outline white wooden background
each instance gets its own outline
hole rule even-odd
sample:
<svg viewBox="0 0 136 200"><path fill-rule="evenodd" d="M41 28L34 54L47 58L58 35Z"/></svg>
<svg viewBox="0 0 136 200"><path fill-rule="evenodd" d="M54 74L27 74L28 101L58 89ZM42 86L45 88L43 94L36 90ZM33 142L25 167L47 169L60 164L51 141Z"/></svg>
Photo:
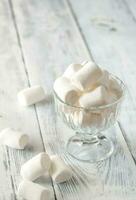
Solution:
<svg viewBox="0 0 136 200"><path fill-rule="evenodd" d="M18 185L21 180L20 173L20 166L31 157L39 152L46 150L49 154L56 153L60 154L71 167L75 175L69 182L58 185L53 183L49 177L39 178L38 182L49 187L52 191L52 200L119 200L136 200L136 89L136 64L136 0L47 0L1 0L0 3L0 130L9 126L29 134L31 144L25 151L21 150L14 150L6 147L0 146L0 200L13 200L17 199L16 193ZM71 62L79 62L91 58L120 77L124 81L128 88L128 96L123 107L119 122L113 128L109 129L106 133L113 141L115 145L115 151L112 157L105 161L94 164L83 163L72 159L68 156L64 149L64 145L67 139L73 133L60 122L55 116L52 98L52 88L53 82L64 70ZM28 108L21 108L18 103L16 95L21 89L36 84L40 84L47 90L50 95L48 102L44 102Z"/></svg>

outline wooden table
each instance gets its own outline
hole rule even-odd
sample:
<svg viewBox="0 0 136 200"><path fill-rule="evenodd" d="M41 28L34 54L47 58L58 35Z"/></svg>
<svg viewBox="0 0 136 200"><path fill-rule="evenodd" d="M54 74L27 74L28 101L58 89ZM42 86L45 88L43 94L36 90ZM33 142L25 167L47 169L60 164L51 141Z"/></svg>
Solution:
<svg viewBox="0 0 136 200"><path fill-rule="evenodd" d="M17 199L16 193L18 185L21 180L20 173L20 166L27 160L39 152L46 150L49 154L57 153L61 155L66 162L68 162L74 173L74 177L69 182L58 185L52 182L49 176L38 179L37 182L47 186L52 190L52 199L63 200L106 200L136 200L136 65L136 0L130 0L62 0L1 0L0 3L0 128L10 127L27 133L30 137L30 146L25 150L16 150L6 147L0 146L0 200L13 200ZM56 118L52 101L40 103L28 108L23 108L19 106L17 99L17 93L21 90L31 85L41 84L48 93L52 94L52 86L54 81L67 67L71 62L78 62L93 59L98 63L118 76L124 81L128 88L127 97L123 107L119 122L105 133L113 140L115 147L114 153L110 159L94 164L79 162L70 158L64 151L64 143L70 135L72 131Z"/></svg>

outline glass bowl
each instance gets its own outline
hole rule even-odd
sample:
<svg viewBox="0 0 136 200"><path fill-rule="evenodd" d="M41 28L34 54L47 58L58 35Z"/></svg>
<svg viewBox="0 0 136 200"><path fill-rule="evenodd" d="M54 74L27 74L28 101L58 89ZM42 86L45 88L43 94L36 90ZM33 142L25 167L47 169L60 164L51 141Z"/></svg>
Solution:
<svg viewBox="0 0 136 200"><path fill-rule="evenodd" d="M76 134L69 139L67 143L66 148L67 152L73 157L79 160L84 161L95 162L103 160L107 158L113 153L114 147L112 141L105 136L101 132L105 130L114 124L117 120L118 115L120 110L122 101L125 93L125 86L123 82L117 77L111 74L110 75L110 79L113 81L117 81L118 85L120 89L120 95L118 99L112 103L102 106L92 107L88 109L82 108L84 107L73 106L69 104L62 101L54 91L54 95L55 109L57 114L63 121L67 126L73 129L76 133Z"/></svg>

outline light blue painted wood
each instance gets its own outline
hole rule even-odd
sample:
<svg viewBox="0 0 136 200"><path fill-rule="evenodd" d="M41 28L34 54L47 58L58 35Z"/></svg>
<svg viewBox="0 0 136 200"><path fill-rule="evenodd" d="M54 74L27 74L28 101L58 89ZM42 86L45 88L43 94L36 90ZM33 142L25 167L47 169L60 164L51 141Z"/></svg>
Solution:
<svg viewBox="0 0 136 200"><path fill-rule="evenodd" d="M107 131L107 135L112 138L115 144L115 153L110 159L93 165L86 163L79 162L70 158L64 151L64 144L68 138L73 132L57 119L54 112L53 103L51 101L40 103L36 105L36 113L34 107L26 108L21 108L18 104L16 96L18 91L29 85L41 84L48 93L52 93L52 88L53 82L71 62L79 62L90 58L90 53L87 47L90 49L96 61L110 69L121 77L129 87L130 99L124 107L121 124L126 135L128 143L134 156L135 156L135 120L135 97L133 84L135 77L135 70L134 66L135 60L135 32L134 21L125 4L121 0L117 1L79 1L71 1L72 7L65 1L61 1L57 0L53 2L48 0L37 1L33 0L16 1L1 1L0 6L1 23L0 30L0 60L1 64L0 71L1 76L0 93L1 97L0 106L0 129L9 126L24 131L30 135L30 142L32 146L24 151L18 151L7 148L0 147L0 171L0 187L1 191L0 195L0 199L15 199L15 195L19 183L21 179L19 173L22 162L23 163L33 155L44 150L43 141L48 154L57 153L61 155L65 161L69 163L74 173L72 180L67 183L59 185L55 184L53 185L58 200L74 200L87 199L102 200L106 199L115 200L135 200L136 172L135 164L124 138L118 125ZM39 182L53 188L49 177L46 182L43 177ZM74 14L79 20L76 22ZM81 33L79 28L83 28ZM131 127L127 125L131 123ZM77 26L79 22L80 27ZM41 131L42 137L40 136Z"/></svg>
<svg viewBox="0 0 136 200"><path fill-rule="evenodd" d="M44 150L43 145L40 134L39 126L37 120L34 107L22 108L19 104L17 98L17 93L21 90L28 86L28 80L25 71L24 64L22 59L15 29L13 22L12 15L8 1L1 0L0 3L0 131L4 128L11 127L17 130L19 130L29 135L30 139L29 146L24 150L14 150L10 148L0 146L0 200L16 200L16 194L19 183L21 181L20 170L21 165L27 160L36 154ZM49 186L53 189L49 178L44 184Z"/></svg>
<svg viewBox="0 0 136 200"><path fill-rule="evenodd" d="M108 46L107 39L112 44L109 33L114 34L115 28L111 27L111 30L102 25L90 25L95 28L91 29L93 37L90 43L89 39L90 31L83 40L80 32L69 6L66 1L35 1L37 0L30 1L24 0L23 2L17 0L12 2L19 35L20 39L29 80L31 85L40 84L46 89L48 93L52 92L52 88L53 82L71 62L78 62L90 58L90 55L83 41L87 39L89 47L93 47L95 54L94 58L104 65L108 66L112 63L113 72L117 72L118 75L121 74L117 69L116 65L119 62L112 62L113 53L118 55L116 51L113 49L107 53L104 47ZM65 184L58 185L54 184L57 199L73 200L86 198L86 200L95 199L123 199L134 200L136 192L135 191L135 176L135 165L126 143L118 126L107 132L114 141L116 145L116 152L109 160L92 165L78 162L69 158L63 151L66 140L71 134L71 131L64 126L61 122L56 119L52 102L41 104L36 105L36 109L39 122L44 143L47 150L50 154L55 153L63 154L63 158L70 164L74 172L75 176L71 181ZM86 8L91 9L89 6L89 1L81 1L81 8L78 1L74 1L73 4L75 12L80 11L79 20L83 21L83 30L88 30L88 16L90 13L90 9L87 13ZM98 3L102 6L100 1L91 1L95 12L97 13ZM99 37L101 38L104 44L102 49L97 45ZM100 37L96 30L102 29L102 33L106 36ZM108 20L109 26L111 26L112 20ZM99 23L99 19L92 19L98 23ZM100 60L101 59L105 59L105 63ZM96 36L99 36L96 41ZM105 55L106 53L106 57L101 57ZM115 70L113 67L115 64ZM105 21L105 16L103 20ZM117 142L116 139L115 134L117 138Z"/></svg>

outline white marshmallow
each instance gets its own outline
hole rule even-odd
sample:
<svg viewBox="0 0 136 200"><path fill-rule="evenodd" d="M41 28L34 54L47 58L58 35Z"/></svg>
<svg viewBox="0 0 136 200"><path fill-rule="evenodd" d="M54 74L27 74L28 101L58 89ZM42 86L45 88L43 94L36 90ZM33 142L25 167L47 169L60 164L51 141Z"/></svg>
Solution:
<svg viewBox="0 0 136 200"><path fill-rule="evenodd" d="M94 90L88 93L86 93L82 96L80 97L79 102L81 106L82 107L90 109L89 108L91 107L104 105L106 102L106 98L107 100L108 93L104 86L100 86L98 87Z"/></svg>
<svg viewBox="0 0 136 200"><path fill-rule="evenodd" d="M120 97L122 90L121 92L121 88L119 84L116 80L111 77L109 79L109 89L111 90L115 90L118 96L119 95Z"/></svg>
<svg viewBox="0 0 136 200"><path fill-rule="evenodd" d="M78 111L80 112L75 112L73 118L74 124L79 127L80 126L84 128L91 127L95 127L99 125L101 123L102 119L101 114L99 114L83 111Z"/></svg>
<svg viewBox="0 0 136 200"><path fill-rule="evenodd" d="M43 152L39 154L27 161L26 163L22 165L21 170L21 175L23 178L24 179L33 181L34 180L41 176L46 172L49 170L51 162L49 156L44 152Z"/></svg>
<svg viewBox="0 0 136 200"><path fill-rule="evenodd" d="M89 87L89 91L92 91L99 86L102 85L105 87L107 88L105 89L109 89L109 72L105 70L102 70L102 75L99 80L95 83L90 85Z"/></svg>
<svg viewBox="0 0 136 200"><path fill-rule="evenodd" d="M109 103L107 104L112 103L118 100L118 97L115 91L112 90L108 92L107 103Z"/></svg>
<svg viewBox="0 0 136 200"><path fill-rule="evenodd" d="M24 149L25 147L28 143L29 139L28 135L25 134L21 132L17 131L14 130L10 128L5 128L7 129L2 130L0 134L0 142L2 145L6 145L12 148L19 149Z"/></svg>
<svg viewBox="0 0 136 200"><path fill-rule="evenodd" d="M71 78L76 72L82 68L82 65L80 64L73 64L69 65L67 69L65 71L63 75L63 76L71 79Z"/></svg>
<svg viewBox="0 0 136 200"><path fill-rule="evenodd" d="M42 87L38 85L37 86L33 86L25 89L19 92L18 95L18 99L21 105L24 106L28 106L36 103L45 99L46 96L44 91Z"/></svg>
<svg viewBox="0 0 136 200"><path fill-rule="evenodd" d="M51 191L48 189L38 184L34 183L30 181L25 180L21 182L18 188L18 197L20 197L26 200L50 200L51 198Z"/></svg>
<svg viewBox="0 0 136 200"><path fill-rule="evenodd" d="M51 163L50 174L52 177L53 181L57 182L55 183L60 183L64 182L68 180L72 177L72 171L70 169L59 156L55 155L51 156Z"/></svg>
<svg viewBox="0 0 136 200"><path fill-rule="evenodd" d="M99 85L102 85L105 86L108 90L109 86L109 72L106 70L102 70L103 73L99 81L98 82Z"/></svg>
<svg viewBox="0 0 136 200"><path fill-rule="evenodd" d="M77 100L79 96L79 91L76 87L71 84L70 80L65 77L59 77L54 83L54 90L60 99L65 102L73 105Z"/></svg>
<svg viewBox="0 0 136 200"><path fill-rule="evenodd" d="M101 70L96 64L92 62L89 62L85 64L75 75L75 76L72 77L72 81L74 85L82 91L85 91L90 90L90 89L92 86L93 85L99 80L102 75L102 71Z"/></svg>

